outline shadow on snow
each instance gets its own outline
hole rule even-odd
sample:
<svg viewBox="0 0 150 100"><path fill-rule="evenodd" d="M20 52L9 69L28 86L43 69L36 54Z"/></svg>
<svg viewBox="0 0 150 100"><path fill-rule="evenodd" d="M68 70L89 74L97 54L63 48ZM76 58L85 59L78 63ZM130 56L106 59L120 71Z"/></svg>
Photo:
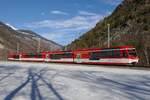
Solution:
<svg viewBox="0 0 150 100"><path fill-rule="evenodd" d="M15 95L29 83L31 83L31 92L30 96L31 100L36 100L38 97L38 100L44 100L44 99L41 94L37 83L40 79L45 85L46 83L46 85L51 92L56 96L58 100L64 100L61 95L57 92L51 83L46 81L42 75L45 73L44 70L40 70L40 71L35 73L32 69L29 69L28 71L28 75L27 80L11 92L6 96L4 100L12 100Z"/></svg>
<svg viewBox="0 0 150 100"><path fill-rule="evenodd" d="M130 75L125 76L116 76L118 77L119 77L119 80L114 79L116 78L109 79L109 77L105 77L105 74L103 77L102 73L103 74L105 73L101 72L101 76L97 76L94 74L98 72L94 71L78 71L74 72L70 71L69 74L69 75L64 74L64 75L62 74L63 77L67 77L72 79L77 80L84 82L87 82L89 89L94 89L93 86L96 90L98 88L101 90L105 90L110 91L115 95L122 96L131 100L149 100L150 96L150 77L144 76L140 76L139 79L141 78L141 80L136 81L133 74L132 79ZM123 77L127 77L127 80L121 78L125 78ZM117 77L115 76L113 76L113 77ZM95 85L96 83L97 85ZM98 87L94 87L96 86Z"/></svg>

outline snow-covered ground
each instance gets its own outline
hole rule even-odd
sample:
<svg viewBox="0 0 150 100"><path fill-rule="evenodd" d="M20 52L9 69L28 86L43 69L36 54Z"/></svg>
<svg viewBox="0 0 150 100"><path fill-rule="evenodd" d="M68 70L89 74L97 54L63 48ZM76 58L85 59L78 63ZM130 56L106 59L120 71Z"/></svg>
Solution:
<svg viewBox="0 0 150 100"><path fill-rule="evenodd" d="M0 62L0 100L56 100L150 100L150 71L148 70L141 70L118 68L109 68L105 66L99 66L95 67L88 65L63 64L39 63L5 62Z"/></svg>

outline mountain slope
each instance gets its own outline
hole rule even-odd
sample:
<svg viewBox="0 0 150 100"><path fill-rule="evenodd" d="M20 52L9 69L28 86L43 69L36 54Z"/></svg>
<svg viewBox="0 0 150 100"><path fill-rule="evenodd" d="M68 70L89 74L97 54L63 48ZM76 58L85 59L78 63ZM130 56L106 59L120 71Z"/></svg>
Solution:
<svg viewBox="0 0 150 100"><path fill-rule="evenodd" d="M149 46L150 40L150 0L124 0L115 10L111 15L105 18L101 21L96 24L95 28L92 29L86 33L78 39L77 39L67 46L69 50L70 49L88 48L97 47L106 47L107 45L107 26L108 22L110 24L111 34L111 46L126 45L133 45L137 48L139 56L140 56L141 60L140 59L140 64L149 64L150 60L150 44Z"/></svg>
<svg viewBox="0 0 150 100"><path fill-rule="evenodd" d="M0 59L6 59L7 57L8 52L17 52L17 47L20 52L35 52L54 50L58 50L62 49L62 46L54 42L44 38L44 37L41 36L31 31L27 30L15 30L11 28L11 27L7 25L2 22L0 22Z"/></svg>

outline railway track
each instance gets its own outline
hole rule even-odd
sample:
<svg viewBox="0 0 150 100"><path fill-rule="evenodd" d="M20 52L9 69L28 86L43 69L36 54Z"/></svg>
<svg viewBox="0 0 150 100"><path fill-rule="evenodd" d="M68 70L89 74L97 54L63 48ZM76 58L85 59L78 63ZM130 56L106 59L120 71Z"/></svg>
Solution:
<svg viewBox="0 0 150 100"><path fill-rule="evenodd" d="M103 67L112 68L116 68L129 69L143 70L150 70L150 66L136 65L137 66L129 65L109 65L111 64L107 65L101 65L103 64L99 65L87 64L73 63L64 63L66 62L61 63L57 62L58 63L52 62L35 62L29 61L27 62L29 63L40 63L53 64L59 64L57 63L64 65L71 65L75 66L78 65L88 67ZM11 61L9 62L26 62L28 61Z"/></svg>

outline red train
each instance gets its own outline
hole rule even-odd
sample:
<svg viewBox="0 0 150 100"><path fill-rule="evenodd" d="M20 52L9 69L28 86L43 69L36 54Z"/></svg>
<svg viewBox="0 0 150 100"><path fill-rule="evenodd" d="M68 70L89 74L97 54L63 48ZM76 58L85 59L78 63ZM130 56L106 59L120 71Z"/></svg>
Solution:
<svg viewBox="0 0 150 100"><path fill-rule="evenodd" d="M94 64L109 64L113 65L115 64L122 65L133 64L137 64L139 60L138 55L137 57L136 49L132 46L121 46L117 47L107 48L102 48L86 49L70 51L52 51L48 52L34 53L24 53L14 54L10 54L8 58L9 60L26 61L36 61L47 62L51 62L74 63Z"/></svg>

